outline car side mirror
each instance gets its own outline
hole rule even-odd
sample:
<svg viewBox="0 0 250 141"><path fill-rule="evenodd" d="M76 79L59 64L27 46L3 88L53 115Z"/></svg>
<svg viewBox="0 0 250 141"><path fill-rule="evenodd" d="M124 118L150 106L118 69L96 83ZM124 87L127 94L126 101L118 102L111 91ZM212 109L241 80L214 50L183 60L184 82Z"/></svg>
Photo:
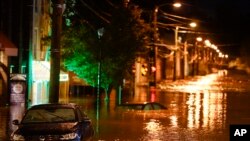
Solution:
<svg viewBox="0 0 250 141"><path fill-rule="evenodd" d="M14 125L19 125L19 120L15 119L17 120L13 120L12 123Z"/></svg>
<svg viewBox="0 0 250 141"><path fill-rule="evenodd" d="M82 117L82 122L89 123L91 123L91 120L88 118L84 117L83 119Z"/></svg>

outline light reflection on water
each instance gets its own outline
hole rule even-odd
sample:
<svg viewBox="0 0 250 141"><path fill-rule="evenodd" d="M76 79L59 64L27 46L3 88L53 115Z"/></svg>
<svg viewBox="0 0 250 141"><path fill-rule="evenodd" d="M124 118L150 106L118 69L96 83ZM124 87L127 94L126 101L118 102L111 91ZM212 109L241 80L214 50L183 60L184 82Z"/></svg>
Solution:
<svg viewBox="0 0 250 141"><path fill-rule="evenodd" d="M249 116L250 118L249 106L247 98L250 98L249 91L247 93L225 92L224 89L225 84L221 80L225 73L220 74L212 74L191 82L174 86L176 91L149 91L149 93L145 93L147 88L140 87L140 88L136 94L126 99L128 101L156 101L161 103L168 107L168 111L150 112L124 112L121 119L113 118L107 126L100 124L101 129L99 133L101 135L99 139L108 140L116 139L121 140L139 140L146 141L185 140L195 141L206 140L229 140L229 124L238 123L250 123ZM106 136L104 133L107 127L115 137L114 138ZM108 126L116 122L122 123L114 126ZM237 113L244 115L240 118ZM139 92L141 88L142 93ZM243 97L237 99L238 97ZM236 110L241 110L241 112Z"/></svg>
<svg viewBox="0 0 250 141"><path fill-rule="evenodd" d="M145 122L145 126L146 134L144 138L148 140L151 140L160 141L161 138L164 137L165 132L164 131L164 127L159 120L151 119L149 119L151 120L146 123Z"/></svg>
<svg viewBox="0 0 250 141"><path fill-rule="evenodd" d="M216 79L216 75L211 75L207 78L203 78L196 84L200 84L198 91L191 91L190 93L184 92L149 91L151 92L145 94L145 88L142 93L138 93L131 97L127 98L128 101L156 101L161 103L168 107L168 110L164 111L140 111L126 112L110 114L108 120L101 120L105 118L100 117L99 126L100 126L98 134L100 139L105 140L136 140L147 141L184 140L198 141L203 140L229 140L228 126L227 122L230 117L227 113L228 96L227 93L219 92L216 90L214 93L210 86ZM104 114L105 110L100 112L101 116ZM207 89L201 91L201 88L207 88ZM111 133L114 137L110 137Z"/></svg>
<svg viewBox="0 0 250 141"><path fill-rule="evenodd" d="M238 83L234 83L237 79L222 76L226 74L222 73L223 74L211 74L189 82L183 82L178 85L172 85L170 91L166 91L166 89L159 90L142 87L133 95L123 96L123 101L156 101L168 107L168 110L152 111L141 111L121 112L115 111L116 99L116 95L112 94L109 102L102 99L98 111L97 108L95 98L88 96L84 97L70 98L69 102L74 102L82 106L82 108L91 118L95 127L95 140L102 141L133 141L137 140L142 141L176 141L180 140L193 141L210 140L212 141L229 140L229 124L237 123L245 124L250 123L250 104L248 101L250 98L250 91L242 93L235 91L230 91L224 92L226 83L230 83L230 88L227 85L227 90L234 90L231 85L235 85L242 88ZM244 79L236 78L245 86L250 83ZM12 120L13 116L17 116L15 110L9 112Z"/></svg>

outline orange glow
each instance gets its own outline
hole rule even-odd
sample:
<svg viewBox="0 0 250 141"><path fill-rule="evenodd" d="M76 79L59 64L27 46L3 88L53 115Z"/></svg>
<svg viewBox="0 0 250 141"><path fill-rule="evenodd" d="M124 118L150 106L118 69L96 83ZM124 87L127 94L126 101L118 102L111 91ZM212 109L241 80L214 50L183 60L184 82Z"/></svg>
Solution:
<svg viewBox="0 0 250 141"><path fill-rule="evenodd" d="M151 69L152 72L155 72L156 71L156 67L154 66L152 66Z"/></svg>
<svg viewBox="0 0 250 141"><path fill-rule="evenodd" d="M145 130L147 131L148 137L150 137L151 140L158 140L160 136L161 138L162 134L164 134L164 129L163 131L164 127L163 128L162 123L159 121L154 119L151 119L150 121L146 123Z"/></svg>
<svg viewBox="0 0 250 141"><path fill-rule="evenodd" d="M178 8L182 6L182 4L178 2L177 2L173 4L173 6Z"/></svg>
<svg viewBox="0 0 250 141"><path fill-rule="evenodd" d="M196 27L198 25L194 22L193 22L189 24L191 27Z"/></svg>
<svg viewBox="0 0 250 141"><path fill-rule="evenodd" d="M212 45L210 41L208 39L204 41L205 45L209 47Z"/></svg>
<svg viewBox="0 0 250 141"><path fill-rule="evenodd" d="M203 40L202 37L198 37L195 39L199 42L201 42Z"/></svg>

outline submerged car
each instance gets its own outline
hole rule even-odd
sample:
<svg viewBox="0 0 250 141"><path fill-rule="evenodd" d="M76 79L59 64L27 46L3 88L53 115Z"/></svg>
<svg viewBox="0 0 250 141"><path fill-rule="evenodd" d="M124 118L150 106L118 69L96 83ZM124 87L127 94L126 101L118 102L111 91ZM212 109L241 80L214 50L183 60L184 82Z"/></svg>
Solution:
<svg viewBox="0 0 250 141"><path fill-rule="evenodd" d="M123 104L122 104L117 107L118 109L129 110L145 110L143 111L152 110L166 110L167 108L163 105L159 103L155 102L149 102L129 103L128 102Z"/></svg>
<svg viewBox="0 0 250 141"><path fill-rule="evenodd" d="M79 141L92 140L94 134L94 130L91 121L85 113L81 111L79 106L75 104L44 104L40 105L36 105L27 110L21 121L13 120L13 124L18 126L17 130L14 131L11 136L11 140L16 141L55 141L53 140L60 141L60 140L67 141Z"/></svg>

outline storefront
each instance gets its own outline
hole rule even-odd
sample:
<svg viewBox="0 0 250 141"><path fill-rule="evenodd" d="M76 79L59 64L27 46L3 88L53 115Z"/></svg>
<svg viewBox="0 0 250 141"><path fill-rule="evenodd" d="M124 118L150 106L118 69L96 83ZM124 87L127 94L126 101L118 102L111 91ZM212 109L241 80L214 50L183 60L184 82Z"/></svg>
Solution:
<svg viewBox="0 0 250 141"><path fill-rule="evenodd" d="M33 106L35 104L48 103L49 99L49 89L50 71L50 63L47 61L33 61L32 68L32 94L28 96L28 98L31 102ZM63 101L68 100L69 94L69 77L67 73L62 71L60 73L60 90L59 101Z"/></svg>

